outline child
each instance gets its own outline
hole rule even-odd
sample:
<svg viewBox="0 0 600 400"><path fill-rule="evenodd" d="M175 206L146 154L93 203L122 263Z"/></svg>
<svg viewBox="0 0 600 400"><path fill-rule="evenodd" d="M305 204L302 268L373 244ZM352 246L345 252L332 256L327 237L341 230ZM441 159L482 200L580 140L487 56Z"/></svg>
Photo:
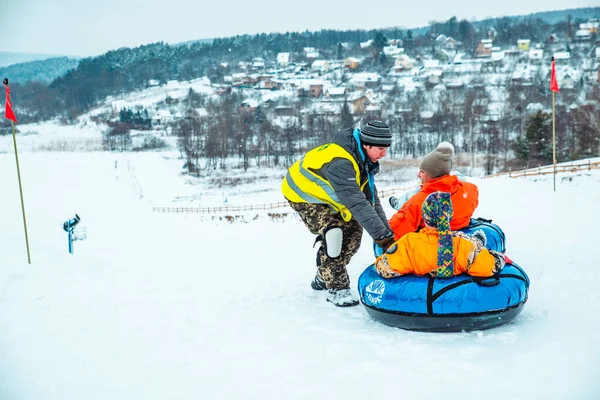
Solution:
<svg viewBox="0 0 600 400"><path fill-rule="evenodd" d="M483 241L479 238L467 235L457 231L450 231L450 222L453 212L452 203L448 192L434 192L427 196L422 207L422 215L426 226L419 231L406 234L397 241L382 255L376 259L375 266L378 273L385 278L392 278L408 274L425 275L429 274L435 277L446 278L465 273L473 276L488 277L498 273L503 267L505 263L505 258L503 254L483 247Z"/></svg>

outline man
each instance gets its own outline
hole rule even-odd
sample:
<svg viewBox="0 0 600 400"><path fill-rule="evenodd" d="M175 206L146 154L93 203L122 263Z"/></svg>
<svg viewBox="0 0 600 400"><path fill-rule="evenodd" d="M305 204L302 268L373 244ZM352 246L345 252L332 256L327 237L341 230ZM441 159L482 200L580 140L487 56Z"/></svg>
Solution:
<svg viewBox="0 0 600 400"><path fill-rule="evenodd" d="M411 197L400 207L396 204L396 198L390 197L390 205L399 211L390 218L389 223L393 231L396 240L408 233L418 231L425 226L422 216L422 204L428 195L437 191L450 193L454 214L450 224L451 230L457 230L468 226L471 218L478 204L478 189L474 184L458 180L458 176L450 175L452 168L452 158L454 154L454 146L447 142L442 142L430 153L424 156L419 166L418 176L421 181L421 186L419 191Z"/></svg>
<svg viewBox="0 0 600 400"><path fill-rule="evenodd" d="M321 242L317 255L317 273L310 286L315 290L329 290L327 300L337 306L353 306L358 304L358 300L350 290L350 281L346 267L361 245L363 227L377 244L385 250L393 243L394 239L384 211L381 205L374 182L374 176L379 170L379 160L385 156L388 148L391 144L392 136L389 126L381 121L370 121L360 129L346 129L335 134L331 142L311 150L302 158L290 167L282 183L282 192L292 207L299 215L312 234L317 235L315 243Z"/></svg>

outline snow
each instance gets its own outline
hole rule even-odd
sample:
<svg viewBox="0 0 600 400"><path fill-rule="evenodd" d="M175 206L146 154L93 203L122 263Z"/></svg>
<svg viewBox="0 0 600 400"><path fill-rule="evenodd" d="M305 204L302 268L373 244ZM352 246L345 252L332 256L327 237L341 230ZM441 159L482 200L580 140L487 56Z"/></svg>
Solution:
<svg viewBox="0 0 600 400"><path fill-rule="evenodd" d="M157 103L164 101L167 96L176 99L183 98L188 95L190 89L197 93L210 94L215 93L207 77L203 77L187 81L169 81L163 86L152 86L140 91L133 92L123 95L119 98L108 97L104 104L87 113L92 116L108 112L114 110L118 111L124 108L129 108L134 109L135 107L152 108L156 107Z"/></svg>
<svg viewBox="0 0 600 400"><path fill-rule="evenodd" d="M197 179L181 175L183 162L176 152L123 153L38 151L54 136L69 137L72 127L50 126L18 126L21 131L37 131L38 135L18 136L20 162L32 262L28 265L11 136L0 137L0 186L2 190L0 213L0 322L0 399L225 399L390 398L425 399L442 396L449 399L593 399L600 389L599 350L600 330L600 270L597 265L600 170L558 174L554 193L552 177L471 179L481 190L477 215L493 219L507 234L508 255L526 270L531 280L530 296L522 314L512 323L489 331L443 334L410 332L384 326L370 319L362 306L340 310L325 301L325 294L312 291L308 285L315 272L313 237L289 208L234 214L231 224L222 214L161 214L152 212L152 206L206 205L257 204L280 201L279 184L285 170L264 170L245 173L233 168ZM62 223L78 212L89 239L74 243L74 255L69 255ZM349 266L353 291L360 273L373 261L369 237L365 234L362 247ZM225 179L241 181L237 187L218 186ZM100 135L89 125L82 137ZM384 202L389 216L393 210Z"/></svg>

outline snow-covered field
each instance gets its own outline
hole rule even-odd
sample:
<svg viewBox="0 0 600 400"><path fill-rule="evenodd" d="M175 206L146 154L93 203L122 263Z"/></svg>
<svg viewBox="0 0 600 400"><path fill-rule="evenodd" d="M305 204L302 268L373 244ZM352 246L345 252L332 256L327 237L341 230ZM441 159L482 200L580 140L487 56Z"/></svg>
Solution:
<svg viewBox="0 0 600 400"><path fill-rule="evenodd" d="M158 153L45 152L35 145L41 134L19 153L32 260L28 265L14 156L11 137L0 137L0 400L128 399L336 399L393 398L416 399L596 399L600 388L600 271L598 260L600 205L600 171L560 174L553 193L552 177L473 179L482 192L477 215L493 219L507 234L508 255L526 269L531 280L530 296L522 314L512 323L489 331L447 334L417 333L386 327L370 319L362 306L340 310L325 301L325 294L313 292L308 285L315 272L311 235L288 207L272 211L288 214L282 218L270 218L266 211L242 214L244 222L229 223L219 215L153 214L151 206L206 205L247 205L280 201L279 186L283 171L263 171L245 175L241 186L215 189L215 179L192 179L181 175L183 162L174 151ZM69 255L62 223L78 212L88 232L88 240L75 242L73 255ZM362 247L349 266L353 289L362 270L373 261L369 237L365 234ZM59 126L57 136L69 136Z"/></svg>

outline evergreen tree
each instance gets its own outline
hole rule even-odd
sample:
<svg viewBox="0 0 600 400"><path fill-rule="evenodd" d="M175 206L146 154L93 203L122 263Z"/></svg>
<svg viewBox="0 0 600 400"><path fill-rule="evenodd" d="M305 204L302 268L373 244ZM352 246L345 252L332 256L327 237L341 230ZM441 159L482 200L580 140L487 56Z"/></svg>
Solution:
<svg viewBox="0 0 600 400"><path fill-rule="evenodd" d="M342 128L345 128L354 127L354 121L353 117L350 112L349 106L347 100L345 97L341 112L341 124Z"/></svg>
<svg viewBox="0 0 600 400"><path fill-rule="evenodd" d="M538 111L529 117L526 123L525 135L520 137L515 144L514 149L517 158L526 163L527 167L539 165L550 164L553 162L553 158L551 122L551 115L542 111Z"/></svg>

